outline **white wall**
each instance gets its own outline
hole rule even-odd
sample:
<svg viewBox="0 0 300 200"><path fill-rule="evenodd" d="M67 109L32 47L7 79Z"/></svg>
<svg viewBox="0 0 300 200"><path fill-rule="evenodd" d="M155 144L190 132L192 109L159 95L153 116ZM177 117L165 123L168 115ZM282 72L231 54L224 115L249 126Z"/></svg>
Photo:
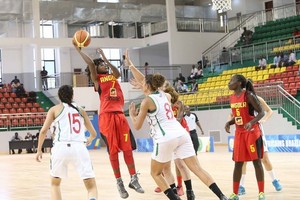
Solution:
<svg viewBox="0 0 300 200"><path fill-rule="evenodd" d="M277 7L282 6L293 3L295 3L295 0L273 0L273 7ZM271 0L265 0L262 2L267 2ZM263 5L264 7L264 4Z"/></svg>
<svg viewBox="0 0 300 200"><path fill-rule="evenodd" d="M227 14L228 18L235 17L237 13L241 13L243 15L253 13L259 11L264 10L264 2L263 4L262 0L250 0L252 1L246 0L232 0L232 10L228 11Z"/></svg>
<svg viewBox="0 0 300 200"><path fill-rule="evenodd" d="M171 65L194 64L198 62L201 58L203 50L204 51L218 40L226 34L224 33L194 33L179 32L172 34L172 40L169 45L169 54L173 56L170 59L170 63Z"/></svg>

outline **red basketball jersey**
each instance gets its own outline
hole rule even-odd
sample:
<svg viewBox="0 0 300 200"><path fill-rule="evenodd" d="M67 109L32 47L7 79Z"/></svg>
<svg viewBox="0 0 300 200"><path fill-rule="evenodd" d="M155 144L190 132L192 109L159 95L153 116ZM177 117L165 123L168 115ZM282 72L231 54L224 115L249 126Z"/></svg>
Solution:
<svg viewBox="0 0 300 200"><path fill-rule="evenodd" d="M98 74L98 78L99 88L101 92L99 96L100 100L100 115L101 113L114 112L123 112L124 102L123 92L122 91L119 83L117 79L111 74Z"/></svg>
<svg viewBox="0 0 300 200"><path fill-rule="evenodd" d="M184 117L183 116L180 122L183 128L185 128L189 133L189 128L187 123ZM173 113L175 118L176 116L177 118L179 108L177 104L175 103L172 107Z"/></svg>
<svg viewBox="0 0 300 200"><path fill-rule="evenodd" d="M245 124L252 120L255 116L250 115L249 112L249 106L247 102L247 96L246 91L244 91L238 96L234 94L233 93L230 97L230 104L232 111L232 113L235 119L235 124L237 128L243 128Z"/></svg>

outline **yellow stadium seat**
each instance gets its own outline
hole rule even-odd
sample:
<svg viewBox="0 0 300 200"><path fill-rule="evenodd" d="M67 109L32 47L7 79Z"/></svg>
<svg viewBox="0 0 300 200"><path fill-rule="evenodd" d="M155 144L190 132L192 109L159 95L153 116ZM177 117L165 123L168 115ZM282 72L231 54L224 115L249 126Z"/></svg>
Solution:
<svg viewBox="0 0 300 200"><path fill-rule="evenodd" d="M258 72L257 71L253 71L251 75L253 76L257 76Z"/></svg>
<svg viewBox="0 0 300 200"><path fill-rule="evenodd" d="M269 69L268 72L270 74L274 74L275 72L274 73L275 69L273 68Z"/></svg>
<svg viewBox="0 0 300 200"><path fill-rule="evenodd" d="M262 75L258 75L257 78L256 82L257 81L259 81L263 80L263 76Z"/></svg>
<svg viewBox="0 0 300 200"><path fill-rule="evenodd" d="M267 80L269 78L269 74L265 74L264 76L263 74L263 80Z"/></svg>
<svg viewBox="0 0 300 200"><path fill-rule="evenodd" d="M257 75L262 75L263 74L263 70L261 70L257 72Z"/></svg>
<svg viewBox="0 0 300 200"><path fill-rule="evenodd" d="M286 71L286 67L281 67L280 70L280 72L285 72Z"/></svg>
<svg viewBox="0 0 300 200"><path fill-rule="evenodd" d="M262 72L263 75L269 74L269 71L267 70L263 70L263 74Z"/></svg>
<svg viewBox="0 0 300 200"><path fill-rule="evenodd" d="M274 73L279 73L280 72L280 68L275 68L274 71Z"/></svg>

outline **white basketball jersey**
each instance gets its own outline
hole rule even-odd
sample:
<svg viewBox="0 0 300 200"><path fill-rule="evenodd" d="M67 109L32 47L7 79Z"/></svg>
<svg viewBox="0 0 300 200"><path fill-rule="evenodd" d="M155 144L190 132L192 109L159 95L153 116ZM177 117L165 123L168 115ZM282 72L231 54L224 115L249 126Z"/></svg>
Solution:
<svg viewBox="0 0 300 200"><path fill-rule="evenodd" d="M150 134L153 139L157 142L165 142L182 135L187 133L186 131L176 119L173 114L172 106L171 105L166 96L164 92L160 91L159 92L152 94L148 95L152 99L156 106L156 110L153 112L148 112L147 116L147 120L150 126Z"/></svg>
<svg viewBox="0 0 300 200"><path fill-rule="evenodd" d="M63 108L61 112L56 118L53 123L54 135L54 142L86 142L85 133L84 119L82 116L77 110L65 103L63 103ZM74 103L71 103L76 107L78 106Z"/></svg>

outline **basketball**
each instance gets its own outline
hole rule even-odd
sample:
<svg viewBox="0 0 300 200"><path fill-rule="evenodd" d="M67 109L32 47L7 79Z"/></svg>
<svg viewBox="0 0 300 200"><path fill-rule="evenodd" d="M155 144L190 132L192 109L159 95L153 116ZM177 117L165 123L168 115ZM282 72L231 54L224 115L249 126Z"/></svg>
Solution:
<svg viewBox="0 0 300 200"><path fill-rule="evenodd" d="M89 33L90 32L88 32L84 30L80 30L76 31L73 37L73 42L80 48L86 47L90 44L91 40Z"/></svg>

